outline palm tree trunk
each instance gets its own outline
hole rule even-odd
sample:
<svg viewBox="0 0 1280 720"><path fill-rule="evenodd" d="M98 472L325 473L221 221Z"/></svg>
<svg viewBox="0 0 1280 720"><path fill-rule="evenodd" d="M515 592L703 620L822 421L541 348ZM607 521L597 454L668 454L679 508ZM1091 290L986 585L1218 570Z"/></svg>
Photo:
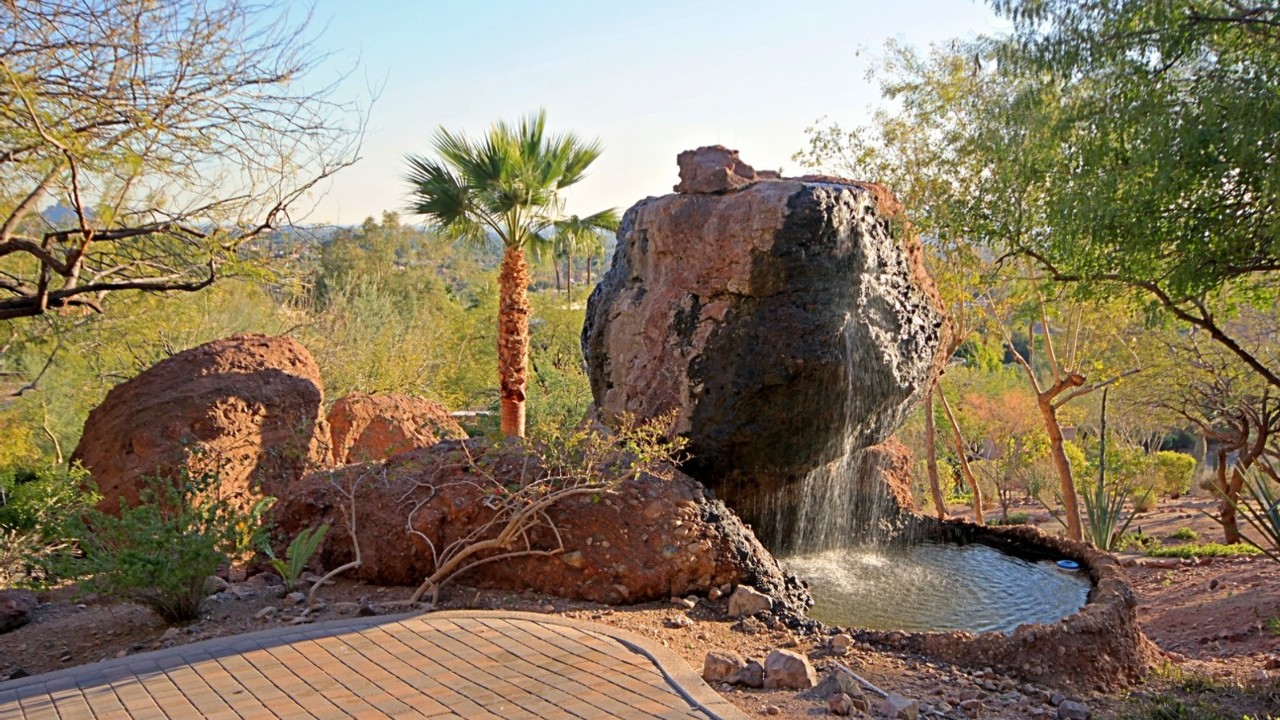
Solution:
<svg viewBox="0 0 1280 720"><path fill-rule="evenodd" d="M504 437L524 437L526 417L525 394L528 377L529 318L531 312L527 292L529 281L528 268L523 250L518 247L507 247L504 252L499 278L498 357L499 366L501 427Z"/></svg>

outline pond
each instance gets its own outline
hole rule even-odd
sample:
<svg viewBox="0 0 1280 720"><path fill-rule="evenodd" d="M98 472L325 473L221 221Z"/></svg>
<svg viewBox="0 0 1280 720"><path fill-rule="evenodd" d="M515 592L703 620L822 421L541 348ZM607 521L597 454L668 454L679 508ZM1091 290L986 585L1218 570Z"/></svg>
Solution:
<svg viewBox="0 0 1280 720"><path fill-rule="evenodd" d="M1029 623L1052 623L1083 608L1092 584L1083 572L1062 570L1052 561L1029 562L981 544L921 543L884 546L856 546L791 557L783 561L787 568L808 582L816 603L808 615L829 625L880 630L927 631L1011 632L1019 625Z"/></svg>

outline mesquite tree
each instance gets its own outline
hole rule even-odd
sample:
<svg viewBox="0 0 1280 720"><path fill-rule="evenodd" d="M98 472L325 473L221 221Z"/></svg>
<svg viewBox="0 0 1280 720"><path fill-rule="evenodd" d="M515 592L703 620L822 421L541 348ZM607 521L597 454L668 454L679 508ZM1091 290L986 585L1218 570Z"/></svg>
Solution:
<svg viewBox="0 0 1280 720"><path fill-rule="evenodd" d="M196 291L212 283L220 269L236 264L243 243L288 220L290 211L316 183L354 161L361 113L355 106L335 100L332 86L317 90L304 82L321 59L310 52L304 26L266 3L231 0L14 0L0 4L0 181L0 319L36 316L64 308L102 312L104 299L113 291Z"/></svg>

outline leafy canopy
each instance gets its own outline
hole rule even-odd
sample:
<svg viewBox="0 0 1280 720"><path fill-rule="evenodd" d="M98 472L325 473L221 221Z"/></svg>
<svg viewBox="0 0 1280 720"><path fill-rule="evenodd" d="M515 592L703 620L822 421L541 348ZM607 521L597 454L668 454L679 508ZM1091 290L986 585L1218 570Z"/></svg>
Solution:
<svg viewBox="0 0 1280 720"><path fill-rule="evenodd" d="M521 248L540 237L556 222L561 209L559 191L582 180L589 165L602 153L598 141L584 142L574 134L548 135L544 109L514 125L498 121L482 138L474 139L444 128L437 129L433 143L438 159L409 155L410 170L406 178L411 185L415 199L410 211L425 215L449 236L483 243L492 232L507 248Z"/></svg>

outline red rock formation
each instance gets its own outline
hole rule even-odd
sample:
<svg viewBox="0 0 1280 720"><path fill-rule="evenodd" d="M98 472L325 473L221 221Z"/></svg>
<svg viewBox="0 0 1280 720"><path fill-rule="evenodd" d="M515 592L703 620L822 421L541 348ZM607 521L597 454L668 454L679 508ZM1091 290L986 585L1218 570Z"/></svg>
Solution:
<svg viewBox="0 0 1280 720"><path fill-rule="evenodd" d="M567 500L549 512L565 543L565 552L555 556L513 558L482 565L458 579L468 585L518 590L530 589L560 596L612 603L637 603L703 591L727 583L748 583L771 595L779 609L802 610L804 594L731 511L688 476L674 470L670 480L648 475L623 482L613 493ZM272 513L282 542L304 528L327 522L333 526L316 555L323 568L335 568L354 557L350 537L345 530L344 509L350 505L338 488L354 488L356 524L363 563L354 576L377 584L418 585L435 568L431 543L437 551L477 529L495 514L484 502L495 487L514 483L531 471L531 458L516 445L493 451L479 441L446 441L429 448L399 455L384 462L350 466L306 477L278 502ZM554 547L552 534L545 527L531 534L535 548Z"/></svg>
<svg viewBox="0 0 1280 720"><path fill-rule="evenodd" d="M714 145L683 152L677 156L681 181L674 189L679 193L721 193L735 191L755 182L759 177L755 170L740 159L736 150L731 150L719 145ZM775 178L777 173L768 173Z"/></svg>
<svg viewBox="0 0 1280 720"><path fill-rule="evenodd" d="M402 452L431 446L442 440L466 438L466 433L441 405L426 399L401 395L373 395L354 393L336 401L327 416L332 438L331 448L335 465L382 460Z"/></svg>
<svg viewBox="0 0 1280 720"><path fill-rule="evenodd" d="M582 339L594 398L605 420L627 412L643 420L677 410L676 431L688 439L692 458L684 470L706 483L772 543L790 536L788 507L807 494L792 487L856 461L855 453L882 442L898 427L937 373L949 329L933 284L925 272L918 242L902 242L891 233L890 218L903 211L884 186L818 176L796 179L760 177L729 150L717 147L680 154L681 193L640 201L623 218L612 266L589 301Z"/></svg>
<svg viewBox="0 0 1280 720"><path fill-rule="evenodd" d="M246 494L246 498L278 494L309 470L328 464L327 430L320 418L322 387L319 370L307 349L291 338L256 335L239 335L204 344L166 359L110 391L102 404L91 412L72 460L82 462L99 486L104 511L116 512L122 503L136 503L140 479L150 476L175 477L184 466L194 474L217 473L223 495Z"/></svg>

